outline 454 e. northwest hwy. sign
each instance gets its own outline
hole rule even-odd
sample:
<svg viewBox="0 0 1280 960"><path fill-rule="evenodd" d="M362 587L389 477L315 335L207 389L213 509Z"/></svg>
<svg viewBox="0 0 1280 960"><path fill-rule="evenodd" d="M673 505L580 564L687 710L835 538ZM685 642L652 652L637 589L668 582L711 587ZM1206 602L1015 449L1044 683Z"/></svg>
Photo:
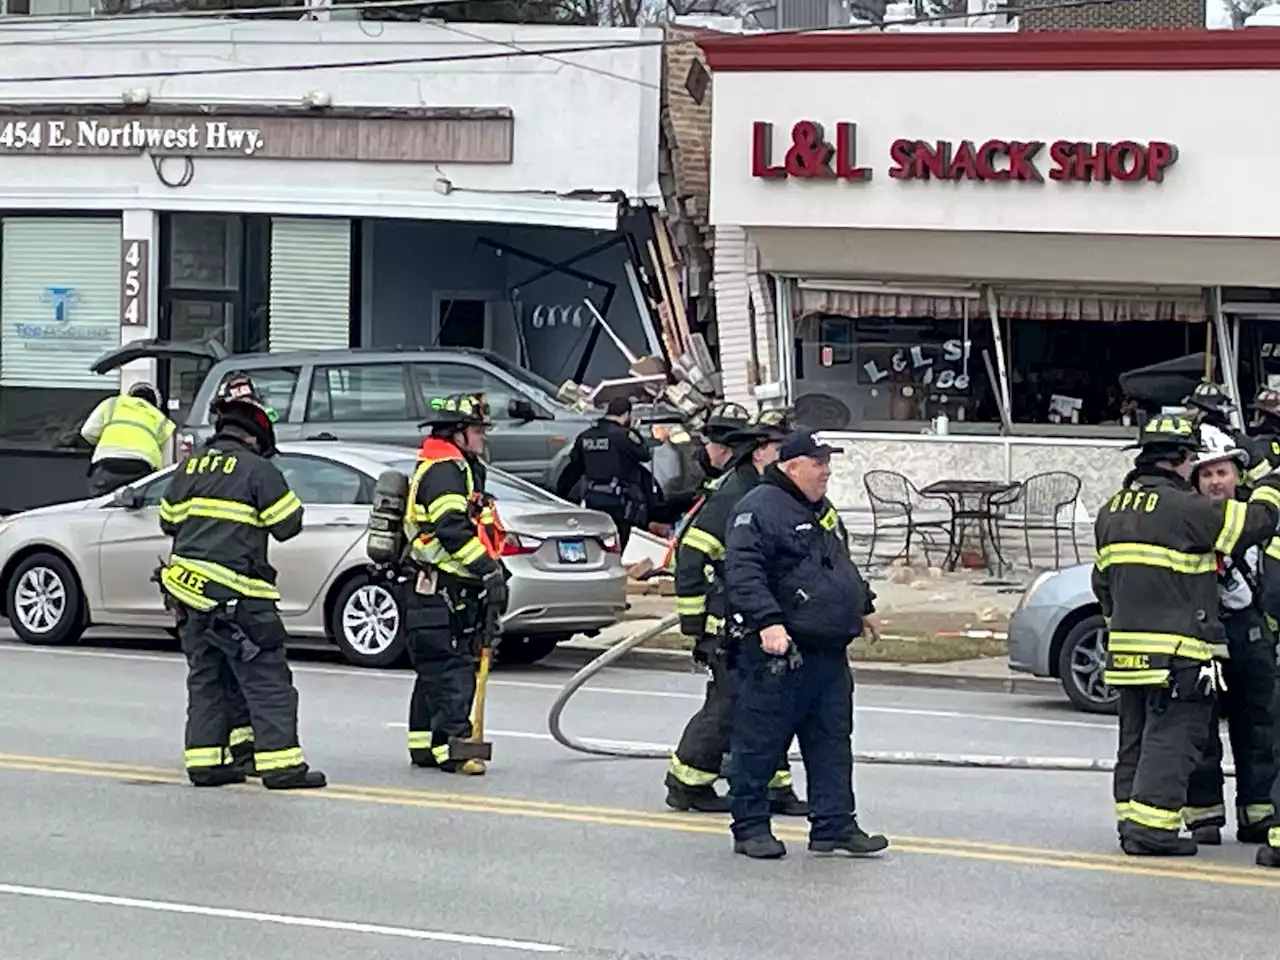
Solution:
<svg viewBox="0 0 1280 960"><path fill-rule="evenodd" d="M1044 183L1044 170L1053 182L1161 182L1178 157L1177 146L1165 141L1077 141L1062 139L1051 142L995 139L980 141L919 140L897 139L888 145L889 175L894 180L919 180L1015 182ZM858 165L856 125L848 121L836 124L835 137L828 139L820 123L803 119L793 126L781 163L774 162L772 123L756 122L752 128L752 176L764 179L834 179L862 183L872 178L873 168Z"/></svg>

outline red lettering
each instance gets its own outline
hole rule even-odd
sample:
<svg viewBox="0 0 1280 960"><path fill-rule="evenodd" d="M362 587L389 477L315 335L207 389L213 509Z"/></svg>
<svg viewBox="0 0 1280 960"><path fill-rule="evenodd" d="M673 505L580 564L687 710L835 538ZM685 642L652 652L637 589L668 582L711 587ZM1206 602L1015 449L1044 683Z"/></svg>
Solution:
<svg viewBox="0 0 1280 960"><path fill-rule="evenodd" d="M1120 141L1109 148L1107 152L1107 171L1110 178L1122 182L1131 182L1144 177L1147 163L1146 152L1140 145L1132 141Z"/></svg>
<svg viewBox="0 0 1280 960"><path fill-rule="evenodd" d="M1162 182L1165 171L1177 161L1178 153L1176 146L1170 143L1162 141L1153 141L1148 144L1147 154L1146 175L1147 179L1153 182Z"/></svg>
<svg viewBox="0 0 1280 960"><path fill-rule="evenodd" d="M1042 182L1043 178L1035 164L1035 158L1043 146L1043 142L1037 141L1024 142L1018 141L1011 141L1008 146L1008 150L1010 161L1010 175L1013 180L1022 181Z"/></svg>
<svg viewBox="0 0 1280 960"><path fill-rule="evenodd" d="M772 164L772 124L767 122L754 122L753 127L752 152L752 175L757 178L776 179L782 179L786 177L786 170L780 165Z"/></svg>
<svg viewBox="0 0 1280 960"><path fill-rule="evenodd" d="M912 174L914 179L945 179L950 162L951 145L949 141L937 141L933 144L923 141L916 141L914 151L914 159Z"/></svg>
<svg viewBox="0 0 1280 960"><path fill-rule="evenodd" d="M871 180L872 172L870 168L857 166L856 124L849 122L839 122L836 128L835 174L839 178L854 181Z"/></svg>
<svg viewBox="0 0 1280 960"><path fill-rule="evenodd" d="M976 159L978 179L986 181L1008 181L1011 175L1009 170L995 168L995 157L997 153L1007 153L1009 145L1006 141L996 139L987 141L978 149Z"/></svg>
<svg viewBox="0 0 1280 960"><path fill-rule="evenodd" d="M958 180L962 179L975 180L981 179L978 173L974 146L972 141L964 140L956 149L947 170L946 178L952 180Z"/></svg>
<svg viewBox="0 0 1280 960"><path fill-rule="evenodd" d="M1050 159L1054 165L1049 174L1050 179L1057 181L1068 181L1074 179L1073 168L1074 162L1073 145L1070 141L1058 140L1049 146Z"/></svg>
<svg viewBox="0 0 1280 960"><path fill-rule="evenodd" d="M899 139L893 142L890 147L890 158L893 163L888 175L894 179L904 180L912 178L911 168L914 164L915 141Z"/></svg>
<svg viewBox="0 0 1280 960"><path fill-rule="evenodd" d="M1074 144L1075 164L1075 174L1074 179L1086 182L1105 181L1108 176L1107 165L1109 146L1108 142L1100 142L1093 144L1078 141Z"/></svg>

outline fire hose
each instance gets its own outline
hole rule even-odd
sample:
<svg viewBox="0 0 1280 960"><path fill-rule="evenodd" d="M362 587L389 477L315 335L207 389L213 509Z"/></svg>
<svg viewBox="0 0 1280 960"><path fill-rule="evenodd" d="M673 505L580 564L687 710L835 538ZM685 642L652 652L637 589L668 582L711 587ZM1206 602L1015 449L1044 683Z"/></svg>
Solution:
<svg viewBox="0 0 1280 960"><path fill-rule="evenodd" d="M660 750L593 738L576 738L564 732L561 721L567 704L593 677L637 647L676 626L679 618L673 613L655 624L616 643L578 670L556 697L549 712L548 721L550 735L565 748L584 754L602 757L667 760L675 747ZM1113 759L1058 757L1025 757L1001 755L928 753L909 751L854 751L855 763L876 765L978 769L1027 770L1067 772L1111 772L1116 764ZM1234 776L1234 767L1224 764L1224 775ZM798 753L792 752L788 758L793 761L801 759Z"/></svg>

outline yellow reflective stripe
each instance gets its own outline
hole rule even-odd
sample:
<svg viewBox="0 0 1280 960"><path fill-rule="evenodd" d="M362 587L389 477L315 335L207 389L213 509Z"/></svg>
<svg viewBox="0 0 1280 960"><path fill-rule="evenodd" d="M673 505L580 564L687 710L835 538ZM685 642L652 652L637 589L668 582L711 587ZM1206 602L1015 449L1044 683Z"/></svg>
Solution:
<svg viewBox="0 0 1280 960"><path fill-rule="evenodd" d="M1275 848L1280 848L1280 826L1272 826L1268 832L1268 845Z"/></svg>
<svg viewBox="0 0 1280 960"><path fill-rule="evenodd" d="M199 768L220 766L224 764L224 749L220 747L200 747L185 749L185 767L190 768Z"/></svg>
<svg viewBox="0 0 1280 960"><path fill-rule="evenodd" d="M301 765L305 760L300 746L276 751L256 751L254 757L255 765L259 773L285 769Z"/></svg>
<svg viewBox="0 0 1280 960"><path fill-rule="evenodd" d="M720 540L708 533L695 527L691 527L685 533L681 541L682 544L703 553L712 560L723 559L726 550Z"/></svg>
<svg viewBox="0 0 1280 960"><path fill-rule="evenodd" d="M712 785L719 777L718 772L712 772L701 770L683 763L676 755L672 754L669 766L670 773L676 780L685 785L694 787Z"/></svg>
<svg viewBox="0 0 1280 960"><path fill-rule="evenodd" d="M178 577L179 571L167 566L161 573L161 581L163 588L169 592L176 600L198 611L207 612L217 607L217 601L190 590Z"/></svg>
<svg viewBox="0 0 1280 960"><path fill-rule="evenodd" d="M1247 505L1238 501L1227 501L1224 505L1224 520L1215 544L1215 550L1225 554L1230 554L1236 547L1243 532L1246 520L1247 510Z"/></svg>
<svg viewBox="0 0 1280 960"><path fill-rule="evenodd" d="M839 515L833 505L819 518L819 524L825 529L830 531L835 530L839 520Z"/></svg>
<svg viewBox="0 0 1280 960"><path fill-rule="evenodd" d="M244 596L259 599L278 600L280 596L278 589L267 581L242 575L224 566L210 561L196 560L175 555L170 558L171 567L182 567L201 575L216 583Z"/></svg>
<svg viewBox="0 0 1280 960"><path fill-rule="evenodd" d="M254 734L252 726L240 726L232 729L229 736L229 746L237 746L246 743L250 743L254 741Z"/></svg>
<svg viewBox="0 0 1280 960"><path fill-rule="evenodd" d="M1272 470L1272 466L1268 459L1264 459L1246 471L1244 475L1244 481L1251 484L1256 482L1269 474ZM1255 496L1259 491L1255 491Z"/></svg>
<svg viewBox="0 0 1280 960"><path fill-rule="evenodd" d="M1250 502L1257 501L1270 504L1280 510L1280 491L1270 486L1260 486L1254 489L1249 499Z"/></svg>
<svg viewBox="0 0 1280 960"><path fill-rule="evenodd" d="M1155 829L1171 830L1176 831L1182 827L1182 817L1180 811L1172 811L1154 807L1132 799L1129 809L1128 819L1132 822Z"/></svg>
<svg viewBox="0 0 1280 960"><path fill-rule="evenodd" d="M260 518L262 525L269 527L274 526L302 508L302 503L294 492L290 490L278 500L261 512Z"/></svg>
<svg viewBox="0 0 1280 960"><path fill-rule="evenodd" d="M1275 816L1275 808L1271 803L1247 804L1240 812L1245 825L1254 825Z"/></svg>
<svg viewBox="0 0 1280 960"><path fill-rule="evenodd" d="M447 744L431 747L431 753L438 764L443 764L450 759L450 752Z"/></svg>
<svg viewBox="0 0 1280 960"><path fill-rule="evenodd" d="M171 503L166 499L162 498L159 507L159 515L161 519L174 522L180 522L180 516Z"/></svg>
<svg viewBox="0 0 1280 960"><path fill-rule="evenodd" d="M1104 673L1104 683L1110 686L1157 686L1167 684L1170 672L1166 669L1148 670L1133 670L1135 671L1107 669Z"/></svg>
<svg viewBox="0 0 1280 960"><path fill-rule="evenodd" d="M168 503L167 514L162 503L162 516L173 522L181 522L193 516L239 523L252 526L262 526L258 511L251 506L241 502L215 498L194 497L177 503Z"/></svg>
<svg viewBox="0 0 1280 960"><path fill-rule="evenodd" d="M1190 828L1205 824L1208 820L1219 819L1225 819L1225 806L1219 804L1207 806L1195 807L1190 806L1182 808L1182 816L1185 824Z"/></svg>
<svg viewBox="0 0 1280 960"><path fill-rule="evenodd" d="M1190 636L1173 634L1135 631L1111 631L1108 640L1108 651L1113 654L1120 653L1132 654L1136 653L1159 654L1202 660L1212 659L1218 651L1216 646Z"/></svg>
<svg viewBox="0 0 1280 960"><path fill-rule="evenodd" d="M710 635L719 633L726 623L726 619L710 615L706 617L704 628L704 632Z"/></svg>
<svg viewBox="0 0 1280 960"><path fill-rule="evenodd" d="M790 769L784 769L776 772L768 784L769 789L784 789L793 786L793 778Z"/></svg>
<svg viewBox="0 0 1280 960"><path fill-rule="evenodd" d="M407 737L408 749L413 750L430 749L431 745L432 735L431 731L418 731L410 730Z"/></svg>
<svg viewBox="0 0 1280 960"><path fill-rule="evenodd" d="M478 537L472 537L459 549L453 553L453 559L462 565L469 565L484 556L486 551L483 544Z"/></svg>
<svg viewBox="0 0 1280 960"><path fill-rule="evenodd" d="M439 496L426 507L426 521L432 523L438 522L448 512L459 512L466 513L468 504L467 498L461 494L453 493L447 493Z"/></svg>
<svg viewBox="0 0 1280 960"><path fill-rule="evenodd" d="M686 597L677 597L676 602L676 611L678 615L685 616L697 615L705 612L707 599L705 595L700 596Z"/></svg>
<svg viewBox="0 0 1280 960"><path fill-rule="evenodd" d="M1188 553L1150 544L1122 542L1105 545L1098 550L1095 565L1100 571L1115 565L1143 565L1161 568L1184 574L1202 574L1216 571L1216 559L1212 553Z"/></svg>
<svg viewBox="0 0 1280 960"><path fill-rule="evenodd" d="M1124 821L1128 819L1130 808L1130 801L1115 802L1115 816L1118 821Z"/></svg>

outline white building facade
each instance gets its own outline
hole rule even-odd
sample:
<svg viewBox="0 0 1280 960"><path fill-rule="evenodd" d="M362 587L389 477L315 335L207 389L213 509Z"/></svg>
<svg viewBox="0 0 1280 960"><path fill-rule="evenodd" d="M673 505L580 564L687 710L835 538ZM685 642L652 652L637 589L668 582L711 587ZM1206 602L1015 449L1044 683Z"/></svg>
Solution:
<svg viewBox="0 0 1280 960"><path fill-rule="evenodd" d="M863 474L872 468L900 470L919 486L949 478L1021 479L1049 469L1080 475L1089 510L1121 480L1135 412L1116 382L1122 371L1207 350L1209 368L1246 399L1279 376L1280 198L1264 180L1268 159L1280 152L1280 133L1260 121L1280 93L1280 31L1047 33L958 32L710 38L702 43L715 80L710 212L717 236L718 324L722 344L749 345L748 355L724 376L733 399L766 398L795 403L802 418L839 435L850 451L839 465L833 488L841 505L866 504Z"/></svg>
<svg viewBox="0 0 1280 960"><path fill-rule="evenodd" d="M657 199L661 31L504 25L220 20L193 18L55 23L0 21L0 449L42 450L56 445L122 376L90 373L91 362L112 347L138 339L220 340L233 352L357 346L449 345L491 348L558 383L584 373L588 381L625 370L625 361L608 346L593 352L585 295L639 348L641 306L628 283L620 217ZM179 417L200 383L197 363L131 363L122 378L156 380Z"/></svg>

